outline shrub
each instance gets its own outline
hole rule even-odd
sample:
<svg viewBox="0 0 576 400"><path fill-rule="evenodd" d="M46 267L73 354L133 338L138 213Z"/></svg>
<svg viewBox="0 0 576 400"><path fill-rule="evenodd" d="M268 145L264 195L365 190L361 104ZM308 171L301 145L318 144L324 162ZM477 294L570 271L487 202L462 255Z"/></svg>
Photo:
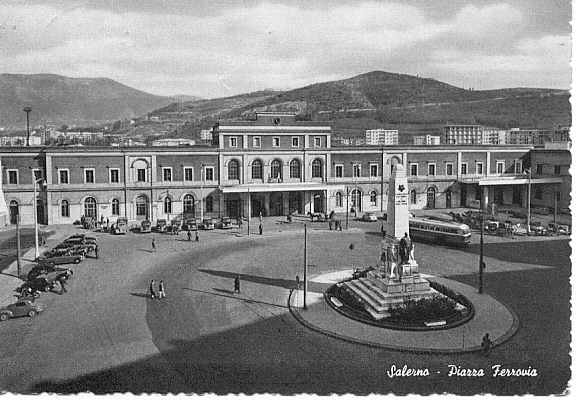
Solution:
<svg viewBox="0 0 576 400"><path fill-rule="evenodd" d="M455 308L456 302L448 297L438 296L432 296L434 297L415 300L409 300L399 306L390 309L391 319L397 320L403 322L430 321L445 319L451 316L456 312Z"/></svg>

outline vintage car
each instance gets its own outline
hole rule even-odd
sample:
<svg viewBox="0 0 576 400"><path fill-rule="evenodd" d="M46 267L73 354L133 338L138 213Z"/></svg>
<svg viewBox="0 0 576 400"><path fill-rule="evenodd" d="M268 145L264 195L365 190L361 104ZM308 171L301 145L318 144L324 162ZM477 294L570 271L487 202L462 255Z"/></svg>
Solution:
<svg viewBox="0 0 576 400"><path fill-rule="evenodd" d="M201 228L204 230L211 230L215 229L215 224L213 219L211 218L205 218L202 222Z"/></svg>
<svg viewBox="0 0 576 400"><path fill-rule="evenodd" d="M4 321L11 318L26 316L33 317L44 310L43 306L30 300L19 300L17 302L4 307L0 308L0 321Z"/></svg>
<svg viewBox="0 0 576 400"><path fill-rule="evenodd" d="M158 219L154 228L155 231L158 232L162 233L166 231L167 226L167 222L166 219Z"/></svg>
<svg viewBox="0 0 576 400"><path fill-rule="evenodd" d="M233 225L231 219L227 217L222 217L216 224L216 228L219 229L232 229L233 227Z"/></svg>
<svg viewBox="0 0 576 400"><path fill-rule="evenodd" d="M42 276L42 275L49 276L53 276L56 278L62 277L66 280L70 278L73 274L73 271L70 269L57 267L53 266L43 265L37 265L31 269L27 275L27 280L32 280Z"/></svg>
<svg viewBox="0 0 576 400"><path fill-rule="evenodd" d="M72 264L70 263L78 264L82 261L84 257L78 254L73 254L71 255L59 255L51 257L41 257L36 260L39 265L56 266L54 265Z"/></svg>
<svg viewBox="0 0 576 400"><path fill-rule="evenodd" d="M116 223L114 224L113 225L112 229L112 233L116 235L122 234L126 234L128 230L128 220L125 218L118 218Z"/></svg>
<svg viewBox="0 0 576 400"><path fill-rule="evenodd" d="M151 223L149 220L145 220L141 222L140 229L140 233L150 233L151 231Z"/></svg>
<svg viewBox="0 0 576 400"><path fill-rule="evenodd" d="M361 220L365 222L376 222L378 219L376 213L372 212L367 212L362 215Z"/></svg>

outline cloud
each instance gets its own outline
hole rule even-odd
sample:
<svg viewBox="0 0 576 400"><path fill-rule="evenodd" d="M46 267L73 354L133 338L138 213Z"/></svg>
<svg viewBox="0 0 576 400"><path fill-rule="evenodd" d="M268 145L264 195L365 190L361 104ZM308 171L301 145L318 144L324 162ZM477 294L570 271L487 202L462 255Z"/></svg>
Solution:
<svg viewBox="0 0 576 400"><path fill-rule="evenodd" d="M526 61L545 61L531 71L543 79L551 72L570 77L562 67L570 59L555 40L564 40L569 50L569 36L552 36L528 38L520 36L526 23L522 11L505 3L480 6L469 5L441 18L431 18L422 7L400 3L366 2L350 4L337 3L327 8L307 7L265 2L194 15L189 13L139 11L134 7L127 11L70 5L0 3L0 56L3 60L2 72L49 72L72 76L106 76L137 88L160 94L186 93L210 97L215 97L259 89L296 87L315 82L342 78L377 69L437 76L459 75L464 71L492 73L512 77L514 71L526 71ZM539 52L547 56L538 57Z"/></svg>

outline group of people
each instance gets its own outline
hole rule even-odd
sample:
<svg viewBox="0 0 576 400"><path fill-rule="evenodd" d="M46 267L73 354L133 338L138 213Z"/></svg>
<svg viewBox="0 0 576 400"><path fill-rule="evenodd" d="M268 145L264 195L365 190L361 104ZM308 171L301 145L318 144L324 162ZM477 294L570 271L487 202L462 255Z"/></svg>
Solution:
<svg viewBox="0 0 576 400"><path fill-rule="evenodd" d="M165 289L164 285L163 280L160 280L158 286L158 290L156 293L155 286L155 281L151 279L149 287L149 295L151 299L162 299L166 297Z"/></svg>
<svg viewBox="0 0 576 400"><path fill-rule="evenodd" d="M188 241L192 241L192 233L189 229L187 232L187 239ZM198 230L196 230L195 233L195 241L198 242L199 242L200 238Z"/></svg>
<svg viewBox="0 0 576 400"><path fill-rule="evenodd" d="M339 219L335 219L335 213L333 209L328 216L328 220L329 230L333 230L333 228L337 231L342 231L342 224L340 220Z"/></svg>

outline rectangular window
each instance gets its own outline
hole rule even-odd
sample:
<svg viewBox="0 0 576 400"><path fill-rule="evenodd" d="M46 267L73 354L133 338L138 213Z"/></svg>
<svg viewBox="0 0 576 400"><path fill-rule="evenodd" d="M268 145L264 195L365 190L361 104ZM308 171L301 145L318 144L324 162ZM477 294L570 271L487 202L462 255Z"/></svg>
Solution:
<svg viewBox="0 0 576 400"><path fill-rule="evenodd" d="M446 175L448 176L452 176L453 174L453 164L451 163L446 163Z"/></svg>
<svg viewBox="0 0 576 400"><path fill-rule="evenodd" d="M522 160L521 162L521 160L515 160L515 174L522 174L523 170Z"/></svg>
<svg viewBox="0 0 576 400"><path fill-rule="evenodd" d="M354 178L358 178L361 177L361 165L359 164L353 164L353 176Z"/></svg>
<svg viewBox="0 0 576 400"><path fill-rule="evenodd" d="M258 148L262 147L261 146L261 137L257 136L259 137L252 137L253 147Z"/></svg>
<svg viewBox="0 0 576 400"><path fill-rule="evenodd" d="M110 183L119 183L119 169L115 168L109 170L109 179Z"/></svg>
<svg viewBox="0 0 576 400"><path fill-rule="evenodd" d="M236 148L237 146L237 138L235 137L230 137L229 139L229 143L230 147Z"/></svg>
<svg viewBox="0 0 576 400"><path fill-rule="evenodd" d="M11 184L18 184L18 170L7 170L8 178L8 183Z"/></svg>
<svg viewBox="0 0 576 400"><path fill-rule="evenodd" d="M272 146L275 147L280 147L280 137L273 137L272 140Z"/></svg>
<svg viewBox="0 0 576 400"><path fill-rule="evenodd" d="M466 175L468 174L467 163L462 163L461 166L461 175Z"/></svg>
<svg viewBox="0 0 576 400"><path fill-rule="evenodd" d="M481 162L477 162L476 165L476 174L478 175L482 175L483 173L483 163Z"/></svg>
<svg viewBox="0 0 576 400"><path fill-rule="evenodd" d="M314 147L321 147L321 138L319 137L314 137Z"/></svg>
<svg viewBox="0 0 576 400"><path fill-rule="evenodd" d="M411 163L410 166L410 176L418 176L418 164L416 163Z"/></svg>
<svg viewBox="0 0 576 400"><path fill-rule="evenodd" d="M561 173L561 165L555 165L554 168L554 175L560 175Z"/></svg>
<svg viewBox="0 0 576 400"><path fill-rule="evenodd" d="M191 167L184 167L184 180L189 182L194 180L193 177L193 168Z"/></svg>
<svg viewBox="0 0 576 400"><path fill-rule="evenodd" d="M535 191L535 196L534 194L535 199L540 200L542 200L543 196L542 188L538 186L536 186Z"/></svg>
<svg viewBox="0 0 576 400"><path fill-rule="evenodd" d="M146 169L144 168L139 168L141 169L137 169L137 182L146 182Z"/></svg>
<svg viewBox="0 0 576 400"><path fill-rule="evenodd" d="M292 137L292 147L299 147L299 137Z"/></svg>
<svg viewBox="0 0 576 400"><path fill-rule="evenodd" d="M342 178L343 176L343 165L336 165L335 168L335 177L338 178Z"/></svg>
<svg viewBox="0 0 576 400"><path fill-rule="evenodd" d="M378 177L378 164L370 164L370 177Z"/></svg>
<svg viewBox="0 0 576 400"><path fill-rule="evenodd" d="M95 178L94 176L95 172L93 168L89 168L91 169L84 169L84 183L90 183L90 184L95 182Z"/></svg>
<svg viewBox="0 0 576 400"><path fill-rule="evenodd" d="M496 166L496 170L497 174L503 174L505 170L505 162L503 161L497 161Z"/></svg>
<svg viewBox="0 0 576 400"><path fill-rule="evenodd" d="M543 173L543 164L537 164L536 167L536 174L538 175L542 175Z"/></svg>
<svg viewBox="0 0 576 400"><path fill-rule="evenodd" d="M68 169L60 169L62 170L58 170L59 185L60 184L69 184L69 173Z"/></svg>
<svg viewBox="0 0 576 400"><path fill-rule="evenodd" d="M171 182L172 180L172 168L170 167L163 167L162 170L162 178L164 182Z"/></svg>
<svg viewBox="0 0 576 400"><path fill-rule="evenodd" d="M43 174L41 169L34 169L33 172L33 176L35 181L37 181L43 178Z"/></svg>
<svg viewBox="0 0 576 400"><path fill-rule="evenodd" d="M204 170L205 176L205 181L213 181L214 179L214 167L205 167L205 172Z"/></svg>
<svg viewBox="0 0 576 400"><path fill-rule="evenodd" d="M428 165L428 176L435 176L436 174L436 165L435 163L431 163L429 164Z"/></svg>

